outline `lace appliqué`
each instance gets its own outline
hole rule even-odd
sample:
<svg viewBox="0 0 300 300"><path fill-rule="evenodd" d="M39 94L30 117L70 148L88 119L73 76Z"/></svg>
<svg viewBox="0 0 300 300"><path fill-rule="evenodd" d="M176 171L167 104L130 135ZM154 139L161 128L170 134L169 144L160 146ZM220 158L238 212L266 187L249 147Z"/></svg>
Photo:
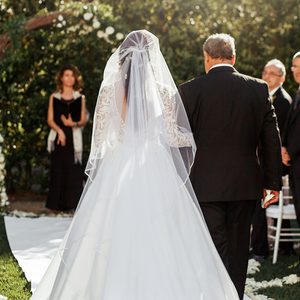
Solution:
<svg viewBox="0 0 300 300"><path fill-rule="evenodd" d="M159 91L161 98L163 102L163 117L165 121L167 138L170 146L173 147L188 147L193 146L194 142L192 134L188 132L183 132L181 128L177 125L176 116L176 104L175 100L174 95L172 95L170 90L165 87L160 86Z"/></svg>
<svg viewBox="0 0 300 300"><path fill-rule="evenodd" d="M96 122L94 134L95 149L99 155L99 151L101 157L104 154L108 145L112 146L113 141L121 141L123 130L124 132L124 123L121 118L118 121L118 129L116 132L114 129L114 133L110 132L109 137L108 136L108 130L111 131L114 123L116 122L112 121L117 119L110 117L115 113L114 117L117 117L116 109L113 102L115 99L114 88L111 86L106 86L102 88L99 97L99 103L96 108L95 113L96 117L95 122Z"/></svg>
<svg viewBox="0 0 300 300"><path fill-rule="evenodd" d="M95 122L96 120L96 125L94 135L95 146L97 150L98 149L102 146L104 141L103 136L104 138L104 132L111 109L111 102L114 97L114 92L112 88L108 87L104 87L101 91L99 97L99 105L97 105L95 113L96 117Z"/></svg>

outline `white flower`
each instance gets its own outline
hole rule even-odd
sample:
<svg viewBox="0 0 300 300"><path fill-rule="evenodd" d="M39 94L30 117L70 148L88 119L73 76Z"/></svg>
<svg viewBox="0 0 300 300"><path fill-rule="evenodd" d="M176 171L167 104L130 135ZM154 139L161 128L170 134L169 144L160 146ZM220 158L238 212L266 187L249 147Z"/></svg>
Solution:
<svg viewBox="0 0 300 300"><path fill-rule="evenodd" d="M88 21L92 19L93 15L92 13L88 12L86 12L86 14L85 12L83 16L84 20Z"/></svg>
<svg viewBox="0 0 300 300"><path fill-rule="evenodd" d="M1 152L0 154L0 163L3 163L4 161L4 156Z"/></svg>
<svg viewBox="0 0 300 300"><path fill-rule="evenodd" d="M93 31L93 28L91 26L87 25L83 25L84 34L88 34L88 33Z"/></svg>
<svg viewBox="0 0 300 300"><path fill-rule="evenodd" d="M295 284L299 282L300 282L300 276L299 278L296 274L292 274L290 275L285 277L284 276L282 280L284 284L288 284L290 285Z"/></svg>
<svg viewBox="0 0 300 300"><path fill-rule="evenodd" d="M106 37L106 35L102 30L98 30L97 32L97 36L98 38L102 38Z"/></svg>
<svg viewBox="0 0 300 300"><path fill-rule="evenodd" d="M247 274L254 274L260 271L261 264L257 261L255 259L251 259L248 261L248 265Z"/></svg>
<svg viewBox="0 0 300 300"><path fill-rule="evenodd" d="M118 40L122 40L124 38L124 34L119 32L116 34L116 39Z"/></svg>
<svg viewBox="0 0 300 300"><path fill-rule="evenodd" d="M266 297L268 296L262 295L252 295L251 300L267 300L271 298Z"/></svg>
<svg viewBox="0 0 300 300"><path fill-rule="evenodd" d="M0 295L0 300L7 300L8 298L2 295Z"/></svg>
<svg viewBox="0 0 300 300"><path fill-rule="evenodd" d="M3 191L0 195L1 200L5 201L8 200L7 194L4 192Z"/></svg>
<svg viewBox="0 0 300 300"><path fill-rule="evenodd" d="M62 28L63 25L60 23L59 22L56 26L59 28Z"/></svg>
<svg viewBox="0 0 300 300"><path fill-rule="evenodd" d="M115 30L112 26L108 26L105 30L105 33L108 35L110 35L114 33L115 31Z"/></svg>
<svg viewBox="0 0 300 300"><path fill-rule="evenodd" d="M22 217L35 217L38 215L31 212L27 212L15 210L13 210L10 214L11 216Z"/></svg>
<svg viewBox="0 0 300 300"><path fill-rule="evenodd" d="M6 11L8 14L13 15L14 13L12 8L8 8Z"/></svg>
<svg viewBox="0 0 300 300"><path fill-rule="evenodd" d="M67 31L70 32L76 32L80 27L80 25L78 24L73 26L68 27Z"/></svg>
<svg viewBox="0 0 300 300"><path fill-rule="evenodd" d="M93 25L92 23L93 28L97 29L100 28L100 24L101 25L99 21L96 19L94 20L93 21Z"/></svg>
<svg viewBox="0 0 300 300"><path fill-rule="evenodd" d="M59 15L57 19L59 20L57 21L61 21L60 22L64 20L63 16L61 15Z"/></svg>
<svg viewBox="0 0 300 300"><path fill-rule="evenodd" d="M0 135L0 143L3 143L4 140L1 134Z"/></svg>

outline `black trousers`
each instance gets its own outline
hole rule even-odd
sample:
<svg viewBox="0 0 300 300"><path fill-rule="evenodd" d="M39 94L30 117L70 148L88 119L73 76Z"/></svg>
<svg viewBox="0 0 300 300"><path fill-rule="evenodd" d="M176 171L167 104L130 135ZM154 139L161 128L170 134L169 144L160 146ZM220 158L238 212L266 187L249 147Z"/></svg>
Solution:
<svg viewBox="0 0 300 300"><path fill-rule="evenodd" d="M243 299L247 271L249 251L250 231L251 222L253 213L257 200L246 200L244 201L231 201L209 202L200 202L200 205L209 230L215 245L224 264L238 292L240 299Z"/></svg>
<svg viewBox="0 0 300 300"><path fill-rule="evenodd" d="M259 200L256 204L252 220L251 246L255 255L264 256L268 256L269 252L268 240L267 233L268 235L267 222L266 213L265 209L261 207L261 201Z"/></svg>
<svg viewBox="0 0 300 300"><path fill-rule="evenodd" d="M267 236L268 232L267 225L266 210L261 207L261 201L259 200L256 205L252 221L251 245L253 252L253 254L261 256L268 256L269 252L268 238ZM279 247L287 253L293 250L293 242L280 242ZM290 228L290 220L282 220L282 227L286 228ZM276 219L274 225L276 227Z"/></svg>
<svg viewBox="0 0 300 300"><path fill-rule="evenodd" d="M293 168L293 164L291 168L290 180L290 184L292 192L293 198L297 219L298 224L300 227L300 177L298 174L299 172L299 166ZM298 172L295 171L297 171L298 169Z"/></svg>

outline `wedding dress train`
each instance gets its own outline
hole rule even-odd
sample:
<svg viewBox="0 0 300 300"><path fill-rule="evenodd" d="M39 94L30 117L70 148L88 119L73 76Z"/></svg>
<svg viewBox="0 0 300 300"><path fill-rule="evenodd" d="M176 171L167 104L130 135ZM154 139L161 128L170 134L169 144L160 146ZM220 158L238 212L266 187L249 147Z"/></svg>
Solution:
<svg viewBox="0 0 300 300"><path fill-rule="evenodd" d="M167 83L158 80L160 74L157 70L158 61L165 66L160 56L154 57L152 52L159 51L157 39L145 30L131 33L123 43L116 56L111 58L106 67L106 71L124 74L119 62L129 62L125 78L135 82L135 87L124 83L126 94L126 113L123 121L122 114L122 104L118 99L124 99L118 92L120 77L105 73L95 110L93 139L90 157L87 168L90 179L83 195L81 201L63 242L40 284L31 299L36 300L237 300L238 296L234 286L213 244L188 178L188 172L192 162L189 156L194 150L194 141L187 122L183 125L185 114L173 81ZM130 37L134 42L139 41L138 45L126 44ZM122 50L126 49L126 60L121 56ZM145 38L142 43L140 37ZM116 78L112 85L112 78Z"/></svg>

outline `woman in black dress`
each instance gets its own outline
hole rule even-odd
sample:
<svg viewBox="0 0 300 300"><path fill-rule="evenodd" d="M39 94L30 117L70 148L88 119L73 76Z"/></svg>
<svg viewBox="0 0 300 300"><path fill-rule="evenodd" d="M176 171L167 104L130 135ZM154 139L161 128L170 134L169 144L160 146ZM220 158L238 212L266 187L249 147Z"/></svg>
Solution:
<svg viewBox="0 0 300 300"><path fill-rule="evenodd" d="M72 210L76 208L82 191L83 185L82 154L82 130L87 120L85 101L85 96L80 94L81 84L81 76L77 68L71 64L61 69L57 77L57 84L58 92L54 93L50 96L48 110L48 124L51 129L48 139L48 151L51 152L51 163L50 184L48 198L46 203L46 207L53 210L62 211Z"/></svg>

